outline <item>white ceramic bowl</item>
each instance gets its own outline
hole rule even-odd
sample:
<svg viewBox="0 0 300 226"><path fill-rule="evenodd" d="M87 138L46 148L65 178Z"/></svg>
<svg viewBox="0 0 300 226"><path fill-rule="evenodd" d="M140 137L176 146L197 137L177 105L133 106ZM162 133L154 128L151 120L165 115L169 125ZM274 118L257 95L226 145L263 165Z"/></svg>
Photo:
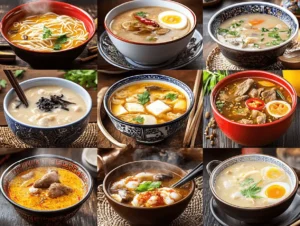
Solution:
<svg viewBox="0 0 300 226"><path fill-rule="evenodd" d="M194 33L196 26L196 16L192 10L181 4L177 2L164 0L153 0L149 1L143 0L137 0L133 1L129 1L114 8L106 15L104 23L105 28L112 42L115 46L123 55L140 64L147 65L153 65L162 63L176 57L188 44ZM160 43L140 43L126 40L114 34L110 29L110 25L113 19L118 15L129 10L137 8L145 7L149 7L151 6L168 8L174 10L186 15L191 24L191 31L187 34L179 39L168 42Z"/></svg>

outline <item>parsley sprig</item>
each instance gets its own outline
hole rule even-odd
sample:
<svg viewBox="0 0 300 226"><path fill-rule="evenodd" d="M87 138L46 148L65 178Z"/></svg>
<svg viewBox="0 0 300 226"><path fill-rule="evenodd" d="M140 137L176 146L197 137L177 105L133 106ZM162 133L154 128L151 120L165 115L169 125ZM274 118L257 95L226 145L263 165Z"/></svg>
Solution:
<svg viewBox="0 0 300 226"><path fill-rule="evenodd" d="M150 101L150 92L146 91L141 94L137 94L138 100L140 104L144 105L148 102Z"/></svg>
<svg viewBox="0 0 300 226"><path fill-rule="evenodd" d="M145 181L140 184L139 185L136 189L136 192L142 192L154 190L155 188L159 188L160 187L162 182L160 181Z"/></svg>

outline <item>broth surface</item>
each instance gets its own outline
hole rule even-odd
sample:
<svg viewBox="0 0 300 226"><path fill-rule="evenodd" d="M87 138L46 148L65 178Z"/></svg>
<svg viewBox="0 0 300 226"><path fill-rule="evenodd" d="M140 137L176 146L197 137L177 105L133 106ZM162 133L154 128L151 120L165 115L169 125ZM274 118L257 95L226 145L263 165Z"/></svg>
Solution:
<svg viewBox="0 0 300 226"><path fill-rule="evenodd" d="M26 90L24 92L28 100L29 107L28 105L27 109L22 103L21 106L18 97L17 97L10 102L8 106L8 110L11 115L16 119L22 122L27 124L40 126L45 127L50 127L64 125L75 121L81 118L86 114L87 108L85 103L81 96L77 95L76 93L71 90L67 88L56 86L40 86L38 87L33 87ZM63 107L54 108L50 111L46 111L42 110L38 107L37 102L42 98L49 98L54 95L59 96L63 95L63 100L68 101L74 103L66 106L68 110L61 108Z"/></svg>

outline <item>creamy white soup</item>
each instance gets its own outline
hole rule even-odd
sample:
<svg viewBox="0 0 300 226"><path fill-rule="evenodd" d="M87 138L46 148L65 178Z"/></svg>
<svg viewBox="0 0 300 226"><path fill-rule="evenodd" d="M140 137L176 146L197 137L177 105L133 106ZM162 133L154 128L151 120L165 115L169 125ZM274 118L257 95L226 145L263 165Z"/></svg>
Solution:
<svg viewBox="0 0 300 226"><path fill-rule="evenodd" d="M40 86L30 88L24 91L27 98L29 106L27 107L21 103L18 97L14 98L10 103L8 107L9 113L16 119L26 124L44 127L48 127L59 126L67 124L75 121L81 118L86 114L87 108L85 103L81 96L77 94L73 91L67 88L56 86Z"/></svg>
<svg viewBox="0 0 300 226"><path fill-rule="evenodd" d="M244 207L264 207L279 202L288 196L291 192L291 183L289 178L285 171L273 164L264 162L243 162L232 165L221 172L216 179L215 190L218 196L223 200L234 205Z"/></svg>

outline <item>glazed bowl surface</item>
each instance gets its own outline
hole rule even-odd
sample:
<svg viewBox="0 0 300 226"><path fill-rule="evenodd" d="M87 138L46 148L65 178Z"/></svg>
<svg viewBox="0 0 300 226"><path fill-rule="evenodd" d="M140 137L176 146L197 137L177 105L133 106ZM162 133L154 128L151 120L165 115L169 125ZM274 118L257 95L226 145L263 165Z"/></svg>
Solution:
<svg viewBox="0 0 300 226"><path fill-rule="evenodd" d="M180 168L174 165L167 163L158 161L150 160L143 160L141 161L137 161L124 164L114 169L107 174L103 182L103 188L106 198L115 211L123 218L130 222L133 225L167 225L175 219L184 212L190 202L195 190L195 185L194 181L190 182L190 187L189 185L190 192L186 197L179 201L167 206L147 208L143 207L135 207L118 202L110 196L109 188L114 181L118 178L123 175L130 172L139 172L149 170L156 170L160 169L164 172L171 172L176 174L182 177L186 175L186 172Z"/></svg>
<svg viewBox="0 0 300 226"><path fill-rule="evenodd" d="M84 88L77 84L68 80L59 78L51 77L40 77L36 78L30 79L20 83L21 88L24 90L34 87L39 86L48 86L50 85L64 87L74 91L77 95L81 96L84 101L86 105L86 112L84 116L77 120L68 124L52 127L44 127L26 124L16 119L9 113L8 108L9 104L16 96L14 89L9 90L4 99L3 105L5 118L8 126L18 139L29 145L33 147L65 147L69 145L77 139L83 133L89 122L89 119L92 107L92 102L91 98L89 94Z"/></svg>
<svg viewBox="0 0 300 226"><path fill-rule="evenodd" d="M2 175L0 181L0 188L2 193L5 198L15 209L20 216L28 222L32 224L39 225L52 225L64 222L68 220L74 216L80 208L90 196L93 188L93 180L91 176L87 170L83 166L76 162L70 159L63 157L55 155L50 155L46 154L44 155L38 155L26 158L16 162L7 168ZM18 175L23 172L30 169L36 168L37 167L55 167L62 168L71 172L77 175L83 182L86 193L84 197L77 203L69 207L61 209L55 210L36 210L32 209L22 206L10 199L9 194L9 185L11 180Z"/></svg>
<svg viewBox="0 0 300 226"><path fill-rule="evenodd" d="M176 58L177 55L186 48L195 31L197 22L196 16L192 10L181 4L175 1L159 0L144 1L142 0L137 0L135 1L130 1L122 4L112 9L106 16L104 21L104 25L109 37L116 48L126 57L140 64L145 65L156 65ZM124 39L116 35L111 31L110 26L111 23L116 16L122 13L132 9L144 7L149 7L151 6L169 8L170 10L174 10L186 15L191 24L191 30L184 36L180 38L168 42L160 43L140 43Z"/></svg>
<svg viewBox="0 0 300 226"><path fill-rule="evenodd" d="M293 120L294 115L296 111L297 101L297 94L293 86L280 76L268 72L260 71L241 71L228 76L219 82L217 84L213 90L210 97L210 103L212 108L213 114L218 126L225 135L230 139L234 141L239 144L247 146L263 146L271 143L275 141L287 131L291 124ZM259 78L271 81L278 84L286 89L290 95L292 99L292 104L290 113L280 119L277 120L270 123L260 124L255 124L251 125L238 123L228 119L219 112L215 104L218 93L227 85L234 81L243 78Z"/></svg>
<svg viewBox="0 0 300 226"><path fill-rule="evenodd" d="M278 216L288 209L291 204L292 203L297 192L298 186L299 181L296 173L292 168L282 161L274 157L266 155L258 154L252 154L248 155L241 155L230 158L222 162L220 161L214 160L207 164L207 170L210 175L209 185L214 198L219 208L220 208L228 215L234 218L242 221L247 223L260 224L269 220L270 219ZM246 162L258 162L265 162L273 164L285 171L289 178L291 183L291 194L278 203L272 204L265 207L242 207L231 204L219 198L215 189L217 176L227 168L237 163Z"/></svg>
<svg viewBox="0 0 300 226"><path fill-rule="evenodd" d="M142 74L125 78L117 82L110 87L107 91L104 97L104 106L105 110L112 122L116 128L118 130L126 135L135 139L139 142L151 144L152 143L157 143L174 134L184 126L187 120L189 114L194 104L194 95L191 89L184 83L174 78L168 76L157 74ZM174 87L179 90L185 95L188 102L188 106L186 112L182 115L174 120L165 123L152 125L142 125L130 123L123 121L116 117L112 114L109 101L111 96L118 90L130 85L137 83L146 82L158 82L167 84Z"/></svg>
<svg viewBox="0 0 300 226"><path fill-rule="evenodd" d="M43 1L29 2L18 6L11 10L2 18L1 25L1 32L2 36L9 44L17 56L31 65L32 67L37 68L49 69L52 68L58 69L59 68L66 68L68 63L69 64L82 53L85 48L87 44L93 37L96 31L96 26L94 21L92 17L86 12L80 8L70 4L62 2L50 1L41 0ZM8 40L7 35L8 30L11 25L16 21L26 16L30 15L34 15L38 13L45 13L48 12L53 12L60 15L65 15L73 17L82 21L84 24L89 34L88 38L85 42L78 46L70 49L57 51L53 52L46 52L26 49L15 44Z"/></svg>
<svg viewBox="0 0 300 226"><path fill-rule="evenodd" d="M288 46L297 35L299 27L298 21L294 14L288 10L278 5L261 1L259 2L244 2L231 5L220 10L211 18L208 24L208 30L209 34L213 41L217 43L222 53L227 59L231 63L238 66L246 68L254 68L254 69L266 67L276 62L278 57L282 55ZM264 49L251 50L247 49L242 49L228 45L223 43L218 40L217 35L218 29L223 22L227 20L236 16L247 14L252 14L254 13L265 14L274 16L286 23L291 30L291 35L289 39L279 45Z"/></svg>

